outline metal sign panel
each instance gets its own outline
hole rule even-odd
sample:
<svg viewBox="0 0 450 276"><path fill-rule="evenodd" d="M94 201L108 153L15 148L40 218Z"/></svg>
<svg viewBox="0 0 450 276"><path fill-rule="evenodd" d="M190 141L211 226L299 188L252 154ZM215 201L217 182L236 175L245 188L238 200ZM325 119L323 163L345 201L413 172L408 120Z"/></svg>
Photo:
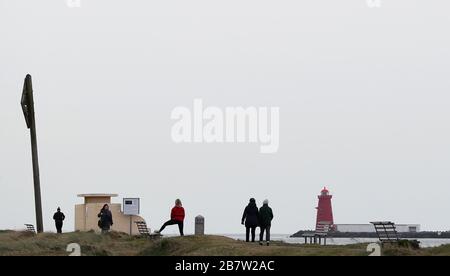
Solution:
<svg viewBox="0 0 450 276"><path fill-rule="evenodd" d="M30 84L27 83L31 81L28 76L27 76L24 82L24 83L21 100L21 104L23 112L28 129L30 129L31 122L30 121L30 109L29 96L32 91L30 91Z"/></svg>
<svg viewBox="0 0 450 276"><path fill-rule="evenodd" d="M124 215L139 215L140 211L140 199L138 198L124 198L123 201L123 211Z"/></svg>

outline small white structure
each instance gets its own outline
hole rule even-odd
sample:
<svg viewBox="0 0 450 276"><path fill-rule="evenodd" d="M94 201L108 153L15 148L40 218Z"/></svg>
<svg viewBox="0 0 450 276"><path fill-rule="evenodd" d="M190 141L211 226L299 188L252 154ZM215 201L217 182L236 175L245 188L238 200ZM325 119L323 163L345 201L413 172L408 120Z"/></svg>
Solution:
<svg viewBox="0 0 450 276"><path fill-rule="evenodd" d="M119 196L116 194L82 194L77 196L84 198L84 203L75 205L75 231L91 231L100 232L101 230L98 226L98 216L97 216L104 204L108 204L112 213L114 223L110 230L114 231L126 233L133 235L139 235L139 231L135 222L145 221L143 218L134 213L139 212L139 201L132 200L128 207L124 206L123 212L121 203L112 203L111 198ZM125 211L130 214L124 214Z"/></svg>
<svg viewBox="0 0 450 276"><path fill-rule="evenodd" d="M374 233L376 232L374 226L371 224L335 224L334 227L335 230L342 233ZM398 233L413 233L420 232L420 224L396 224L396 229Z"/></svg>

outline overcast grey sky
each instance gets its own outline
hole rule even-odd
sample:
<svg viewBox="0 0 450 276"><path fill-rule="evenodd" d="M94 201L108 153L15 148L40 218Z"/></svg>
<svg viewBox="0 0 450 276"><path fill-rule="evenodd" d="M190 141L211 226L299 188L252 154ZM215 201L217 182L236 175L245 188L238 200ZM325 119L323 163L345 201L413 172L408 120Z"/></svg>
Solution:
<svg viewBox="0 0 450 276"><path fill-rule="evenodd" d="M449 1L383 0L381 8L369 8L364 0L300 0L155 1L81 0L81 8L68 8L65 0L0 0L0 229L23 227L24 223L35 223L29 136L19 103L23 80L27 73L33 74L44 212L46 230L53 230L52 213L60 205L68 217L65 230L73 230L74 205L83 201L75 196L80 193L111 192L124 196L142 197L142 215L154 229L166 220L175 198L182 198L187 212L187 232L192 232L194 216L205 215L207 233L235 233L243 230L239 220L249 197L257 197L258 203L269 197L275 214L273 233L290 233L314 226L317 195L324 185L332 191L335 223L367 223L373 220L392 220L398 223L421 223L423 229L450 230L450 185L450 75ZM174 144L171 139L171 111L177 106L192 106L194 98L202 98L205 106L280 106L280 148L277 154L261 154L257 144Z"/></svg>

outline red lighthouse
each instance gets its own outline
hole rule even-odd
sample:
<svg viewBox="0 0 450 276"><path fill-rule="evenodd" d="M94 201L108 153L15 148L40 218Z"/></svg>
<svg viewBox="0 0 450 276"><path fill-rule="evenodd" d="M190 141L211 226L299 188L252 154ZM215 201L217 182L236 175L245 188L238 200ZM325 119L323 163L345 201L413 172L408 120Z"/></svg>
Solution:
<svg viewBox="0 0 450 276"><path fill-rule="evenodd" d="M329 194L329 192L326 187L321 191L321 193L318 197L319 201L318 203L317 212L316 229L317 229L319 225L328 225L332 227L334 224L333 216L331 198L332 200L332 195Z"/></svg>

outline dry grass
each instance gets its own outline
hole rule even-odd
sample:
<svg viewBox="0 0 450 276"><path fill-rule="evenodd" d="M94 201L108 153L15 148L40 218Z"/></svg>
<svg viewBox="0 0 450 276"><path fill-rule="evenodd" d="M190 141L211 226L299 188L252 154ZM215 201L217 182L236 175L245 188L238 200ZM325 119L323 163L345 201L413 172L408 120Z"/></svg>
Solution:
<svg viewBox="0 0 450 276"><path fill-rule="evenodd" d="M67 256L66 248L69 243L78 243L81 247L82 254L88 256L136 256L140 255L153 256L367 256L366 244L339 246L292 245L279 242L272 243L270 247L251 244L219 236L189 236L151 240L135 237L131 237L125 234L113 233L106 235L99 235L92 232L86 233L75 232L60 235L47 233L36 235L26 232L0 231L0 255L31 256L35 255L54 256ZM387 246L384 250L384 255L450 255L450 246L443 246L435 248L415 250L393 246Z"/></svg>
<svg viewBox="0 0 450 276"><path fill-rule="evenodd" d="M117 255L132 255L136 254L136 247L140 247L145 246L146 241L142 239L136 239L124 234L112 233L109 235L100 235L93 233L81 233L77 232L60 235L47 233L37 235L27 232L0 232L0 255L31 256L39 255L48 256L66 256L69 254L66 250L68 244L72 243L76 243L80 244L83 255L92 256Z"/></svg>
<svg viewBox="0 0 450 276"><path fill-rule="evenodd" d="M257 243L247 243L220 236L191 236L187 237L181 237L159 240L148 245L145 249L140 252L140 255L169 256L261 256L301 256L328 255L332 256L355 255L366 255L364 245L341 246L332 246L302 245L293 245L280 242L275 242L268 246L261 246Z"/></svg>

